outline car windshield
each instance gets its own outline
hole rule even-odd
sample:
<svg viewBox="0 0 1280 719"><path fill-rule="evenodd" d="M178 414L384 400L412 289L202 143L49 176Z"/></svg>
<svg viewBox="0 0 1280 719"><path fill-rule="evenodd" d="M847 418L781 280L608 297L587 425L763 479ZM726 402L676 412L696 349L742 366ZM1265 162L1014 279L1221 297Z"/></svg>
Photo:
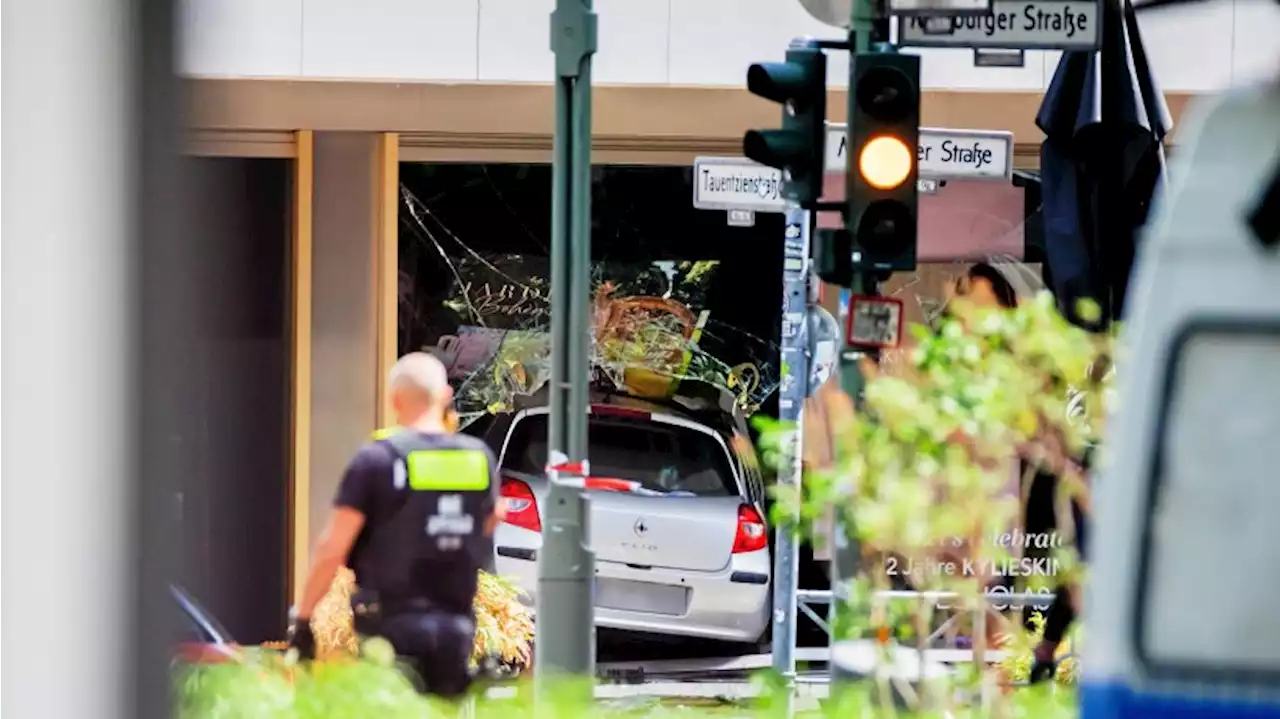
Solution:
<svg viewBox="0 0 1280 719"><path fill-rule="evenodd" d="M733 496L738 494L727 451L713 435L687 427L640 420L593 416L588 423L589 462L592 476L639 481L644 489L671 494L706 496ZM520 473L541 475L546 462L548 418L544 414L527 416L516 423L503 459L503 468Z"/></svg>

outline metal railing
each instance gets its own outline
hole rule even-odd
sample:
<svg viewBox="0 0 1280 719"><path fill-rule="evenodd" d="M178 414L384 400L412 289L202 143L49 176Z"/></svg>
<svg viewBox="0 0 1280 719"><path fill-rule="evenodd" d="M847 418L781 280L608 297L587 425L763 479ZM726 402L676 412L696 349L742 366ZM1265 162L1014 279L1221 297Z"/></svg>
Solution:
<svg viewBox="0 0 1280 719"><path fill-rule="evenodd" d="M1053 594L1034 592L1015 592L999 586L985 591L984 598L988 606L983 610L971 609L976 616L975 631L985 631L985 615L994 608L1010 608L1021 607L1045 609L1052 605L1055 598ZM961 599L962 595L955 592L903 590L879 590L872 593L873 612L890 601L909 601L938 604ZM802 589L797 591L797 608L830 636L831 630L829 622L815 610L813 606L830 606L833 593L829 590L810 590ZM957 612L923 639L927 643L933 641L953 627L965 612ZM939 608L946 610L960 608L947 606Z"/></svg>

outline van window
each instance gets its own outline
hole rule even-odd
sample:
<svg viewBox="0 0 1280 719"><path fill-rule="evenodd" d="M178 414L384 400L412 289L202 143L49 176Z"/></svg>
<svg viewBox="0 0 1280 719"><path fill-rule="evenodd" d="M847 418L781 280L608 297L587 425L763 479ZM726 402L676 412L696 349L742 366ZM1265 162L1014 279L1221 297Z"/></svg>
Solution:
<svg viewBox="0 0 1280 719"><path fill-rule="evenodd" d="M1153 471L1149 528L1145 534L1137 616L1138 653L1154 671L1169 669L1204 674L1280 673L1280 643L1275 632L1280 585L1280 395L1280 326L1258 328L1206 326L1186 333L1173 351Z"/></svg>
<svg viewBox="0 0 1280 719"><path fill-rule="evenodd" d="M686 427L652 422L610 417L591 417L588 426L589 463L592 476L640 481L645 489L705 496L734 496L738 493L727 450L710 434ZM541 474L546 461L547 415L529 415L517 422L503 457L503 468L530 474Z"/></svg>

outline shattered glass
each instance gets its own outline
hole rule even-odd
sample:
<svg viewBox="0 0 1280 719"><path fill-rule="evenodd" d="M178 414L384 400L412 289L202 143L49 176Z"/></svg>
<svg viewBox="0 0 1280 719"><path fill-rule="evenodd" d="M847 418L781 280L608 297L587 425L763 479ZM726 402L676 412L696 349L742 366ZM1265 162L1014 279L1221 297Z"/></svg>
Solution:
<svg viewBox="0 0 1280 719"><path fill-rule="evenodd" d="M882 288L884 296L897 298L903 302L906 325L919 324L935 328L949 300L957 295L966 293L966 278L970 268L977 264L977 260L921 264L915 272L895 274ZM993 255L980 260L996 269L1012 286L1020 302L1031 298L1048 289L1043 278L1043 270L1040 264L1025 262L1008 255ZM907 364L912 346L910 332L906 334L902 346L881 353L880 366L891 373L898 364Z"/></svg>
<svg viewBox="0 0 1280 719"><path fill-rule="evenodd" d="M907 314L906 322L932 325L936 322L947 302L955 293L957 285L977 261L968 261L922 264L915 272L899 273L883 286L883 294L902 300ZM1020 299L1028 299L1046 289L1039 264L1027 263L1007 255L994 255L981 260L997 269L1010 283Z"/></svg>
<svg viewBox="0 0 1280 719"><path fill-rule="evenodd" d="M425 303L414 295L418 279L401 266L401 351L429 350L444 362L455 390L456 405L464 426L485 414L513 411L522 400L531 404L550 379L549 261L545 254L478 250L464 237L459 237L409 187L401 185L401 231L435 257L449 289ZM591 367L593 388L644 398L665 399L693 394L705 395L705 388L730 393L741 411L752 414L776 391L779 381L777 344L717 320L708 302L709 288L723 264L720 259L636 261L604 261L593 262L591 286Z"/></svg>

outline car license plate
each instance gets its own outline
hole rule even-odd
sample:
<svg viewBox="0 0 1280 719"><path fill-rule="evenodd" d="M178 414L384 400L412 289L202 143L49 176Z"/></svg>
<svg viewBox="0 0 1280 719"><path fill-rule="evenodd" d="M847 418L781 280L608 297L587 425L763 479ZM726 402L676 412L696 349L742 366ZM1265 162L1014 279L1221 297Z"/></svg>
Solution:
<svg viewBox="0 0 1280 719"><path fill-rule="evenodd" d="M608 609L677 616L685 614L687 610L689 587L617 579L597 578L595 589L595 606Z"/></svg>

